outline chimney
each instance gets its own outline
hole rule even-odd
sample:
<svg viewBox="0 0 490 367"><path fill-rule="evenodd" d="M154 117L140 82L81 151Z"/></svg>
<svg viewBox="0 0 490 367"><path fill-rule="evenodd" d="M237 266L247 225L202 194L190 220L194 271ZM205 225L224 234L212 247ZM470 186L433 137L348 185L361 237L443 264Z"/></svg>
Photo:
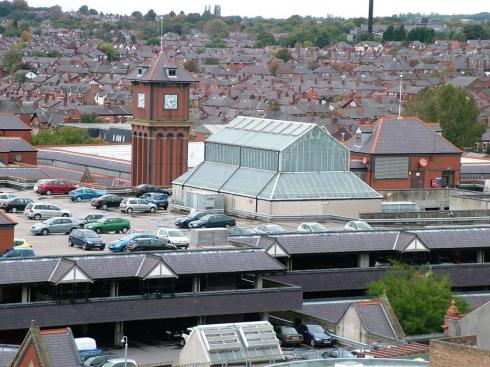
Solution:
<svg viewBox="0 0 490 367"><path fill-rule="evenodd" d="M360 146L362 146L362 132L360 128L358 128L355 132L355 145Z"/></svg>
<svg viewBox="0 0 490 367"><path fill-rule="evenodd" d="M443 327L444 333L445 336L449 336L449 329L448 331L449 325L449 320L457 320L461 319L460 313L458 308L457 307L454 297L451 301L451 305L448 309L444 318L444 323Z"/></svg>

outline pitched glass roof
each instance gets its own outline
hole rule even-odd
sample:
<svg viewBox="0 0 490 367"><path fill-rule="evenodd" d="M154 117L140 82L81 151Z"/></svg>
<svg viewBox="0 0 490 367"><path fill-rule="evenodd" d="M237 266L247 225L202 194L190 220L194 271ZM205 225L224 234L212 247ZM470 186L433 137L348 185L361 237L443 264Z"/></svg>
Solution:
<svg viewBox="0 0 490 367"><path fill-rule="evenodd" d="M276 174L276 172L272 171L262 170L244 167L240 167L223 186L220 191L233 194L243 195L256 197Z"/></svg>
<svg viewBox="0 0 490 367"><path fill-rule="evenodd" d="M220 131L210 136L207 140L208 142L256 148L268 150L281 151L295 141L301 136L316 126L313 124L288 121L264 119L238 116Z"/></svg>
<svg viewBox="0 0 490 367"><path fill-rule="evenodd" d="M185 182L185 185L189 186L198 187L204 189L215 190L219 190L223 185L239 167L237 166L205 161L200 165L199 165ZM182 181L180 176L178 181Z"/></svg>
<svg viewBox="0 0 490 367"><path fill-rule="evenodd" d="M278 177L270 182L260 194L257 198L270 200L305 199L334 199L357 198L379 198L382 196L351 172L323 171L325 172L309 172L279 173Z"/></svg>

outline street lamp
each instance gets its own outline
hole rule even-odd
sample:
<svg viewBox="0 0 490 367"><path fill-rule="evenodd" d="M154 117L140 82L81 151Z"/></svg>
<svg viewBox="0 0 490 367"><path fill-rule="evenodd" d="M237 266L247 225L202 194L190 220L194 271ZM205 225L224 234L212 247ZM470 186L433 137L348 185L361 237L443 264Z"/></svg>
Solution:
<svg viewBox="0 0 490 367"><path fill-rule="evenodd" d="M121 343L125 344L124 345L125 350L124 353L124 367L127 367L127 358L128 344L128 340L127 336L123 336L122 340L121 338Z"/></svg>

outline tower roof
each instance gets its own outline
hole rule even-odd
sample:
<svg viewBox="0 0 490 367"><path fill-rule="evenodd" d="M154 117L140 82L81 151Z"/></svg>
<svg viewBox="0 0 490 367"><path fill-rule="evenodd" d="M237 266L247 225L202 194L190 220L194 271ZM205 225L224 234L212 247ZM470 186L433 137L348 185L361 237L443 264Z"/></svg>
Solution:
<svg viewBox="0 0 490 367"><path fill-rule="evenodd" d="M163 52L160 52L156 59L153 60L150 65L139 65L134 71L129 74L128 79L131 81L136 81L149 83L154 82L188 83L192 83L199 82L192 75L178 65L171 62L166 58Z"/></svg>

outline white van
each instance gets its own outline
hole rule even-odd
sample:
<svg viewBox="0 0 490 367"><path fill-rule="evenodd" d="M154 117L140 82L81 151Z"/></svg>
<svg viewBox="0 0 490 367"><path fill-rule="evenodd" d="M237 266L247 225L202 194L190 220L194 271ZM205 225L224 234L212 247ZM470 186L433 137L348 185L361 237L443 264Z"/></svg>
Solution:
<svg viewBox="0 0 490 367"><path fill-rule="evenodd" d="M382 205L382 212L385 213L390 213L411 212L416 212L421 211L420 207L415 203L414 202L402 201L397 201L399 202L393 201L395 202L382 202L381 207Z"/></svg>
<svg viewBox="0 0 490 367"><path fill-rule="evenodd" d="M77 348L79 352L91 350L95 350L97 349L97 345L95 339L88 337L81 337L79 338L75 338L75 343Z"/></svg>

